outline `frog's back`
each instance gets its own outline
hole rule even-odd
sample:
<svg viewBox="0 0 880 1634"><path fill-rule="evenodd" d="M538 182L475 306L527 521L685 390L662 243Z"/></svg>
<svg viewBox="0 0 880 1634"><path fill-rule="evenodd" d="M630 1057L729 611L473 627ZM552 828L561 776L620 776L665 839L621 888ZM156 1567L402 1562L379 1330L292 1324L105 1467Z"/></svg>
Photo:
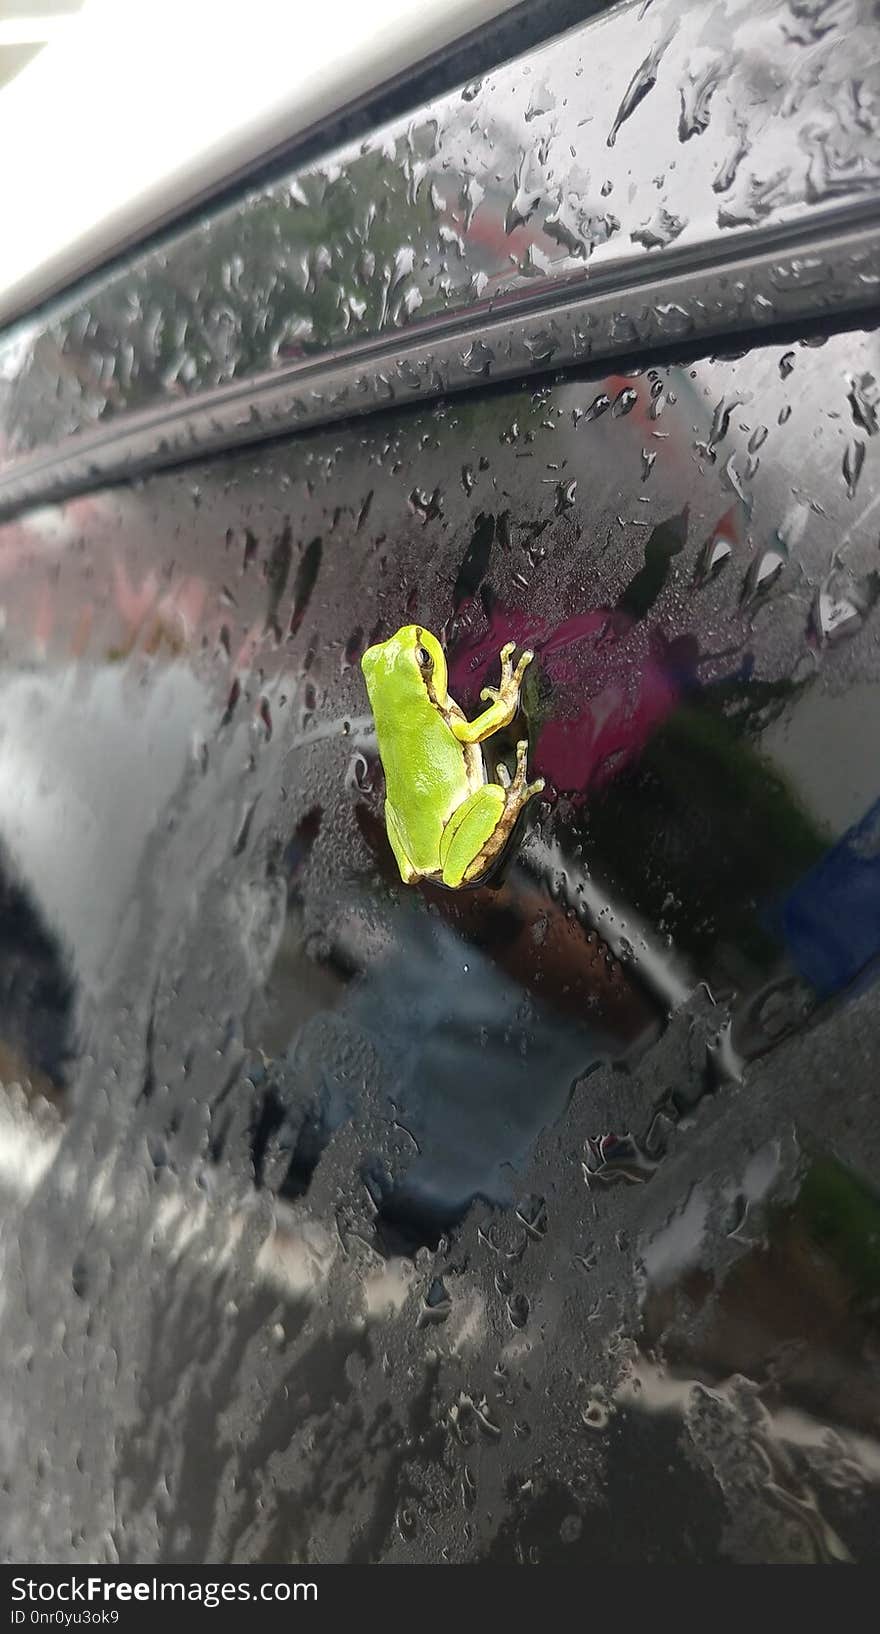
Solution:
<svg viewBox="0 0 880 1634"><path fill-rule="evenodd" d="M426 700L424 707L410 708L405 719L384 720L381 710L375 717L379 751L385 774L387 803L392 807L409 860L420 873L440 872L440 837L448 819L469 791L468 771L463 750L443 715Z"/></svg>

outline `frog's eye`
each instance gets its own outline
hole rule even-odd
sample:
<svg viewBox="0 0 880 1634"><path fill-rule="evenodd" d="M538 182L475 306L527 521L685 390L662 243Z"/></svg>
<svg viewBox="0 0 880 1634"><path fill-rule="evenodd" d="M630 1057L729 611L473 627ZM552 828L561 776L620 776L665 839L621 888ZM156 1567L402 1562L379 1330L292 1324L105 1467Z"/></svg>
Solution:
<svg viewBox="0 0 880 1634"><path fill-rule="evenodd" d="M416 658L420 669L424 672L430 671L433 667L433 660L430 655L424 647L420 645L416 649Z"/></svg>

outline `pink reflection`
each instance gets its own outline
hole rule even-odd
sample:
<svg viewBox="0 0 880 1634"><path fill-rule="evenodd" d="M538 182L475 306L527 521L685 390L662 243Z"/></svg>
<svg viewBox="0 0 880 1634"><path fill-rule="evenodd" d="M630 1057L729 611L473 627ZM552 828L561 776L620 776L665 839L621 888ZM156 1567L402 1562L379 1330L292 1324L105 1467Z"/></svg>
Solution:
<svg viewBox="0 0 880 1634"><path fill-rule="evenodd" d="M536 732L530 763L558 792L582 799L590 789L601 787L640 755L650 739L694 681L700 651L690 635L668 640L662 633L618 610L598 609L575 615L554 626L528 612L495 606L483 631L458 641L449 661L450 693L470 709L477 705L480 687L496 682L499 650L507 640L534 650L545 685L549 682L552 696L542 699L532 717Z"/></svg>

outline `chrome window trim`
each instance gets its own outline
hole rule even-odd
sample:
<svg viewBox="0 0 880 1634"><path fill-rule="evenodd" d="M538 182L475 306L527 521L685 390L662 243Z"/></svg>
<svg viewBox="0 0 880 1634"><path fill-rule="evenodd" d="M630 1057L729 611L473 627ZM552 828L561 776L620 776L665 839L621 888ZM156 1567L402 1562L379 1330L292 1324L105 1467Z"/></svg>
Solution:
<svg viewBox="0 0 880 1634"><path fill-rule="evenodd" d="M450 95L220 210L10 333L0 348L0 508L1 512L257 439L532 372L873 310L880 297L880 43L868 0L841 0L830 14L773 0L735 0L723 9L702 0L682 14L676 0L632 0ZM236 246L237 285L220 313L209 261L221 242ZM374 201L389 178L405 186L400 220L383 221ZM186 366L161 368L172 331ZM576 100L586 62L591 66L589 115ZM483 208L489 245L467 234ZM496 233L500 195L508 198L502 232ZM743 85L754 82L761 94L742 102ZM561 252L550 260L539 245L552 242ZM583 124L589 133L580 147L571 139ZM792 60L775 60L782 41Z"/></svg>
<svg viewBox="0 0 880 1634"><path fill-rule="evenodd" d="M718 266L692 266L662 278L550 306L543 305L431 340L415 340L403 348L379 343L352 357L338 355L274 376L264 375L200 395L196 400L125 416L92 434L81 433L62 444L22 459L0 474L0 519L29 504L53 501L109 481L134 478L153 470L295 430L301 430L410 402L421 401L547 368L578 364L750 332L786 321L804 323L825 317L864 312L876 303L880 227L855 225L848 230L779 250L758 252ZM495 364L480 368L481 348L494 353Z"/></svg>

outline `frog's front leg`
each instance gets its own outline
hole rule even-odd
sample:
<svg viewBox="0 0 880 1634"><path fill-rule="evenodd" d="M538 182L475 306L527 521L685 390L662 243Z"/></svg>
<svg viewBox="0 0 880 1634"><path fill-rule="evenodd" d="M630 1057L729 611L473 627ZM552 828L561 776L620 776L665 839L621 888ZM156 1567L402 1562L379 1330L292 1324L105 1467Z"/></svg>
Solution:
<svg viewBox="0 0 880 1634"><path fill-rule="evenodd" d="M511 723L516 713L523 676L534 655L531 651L524 651L514 669L511 660L515 645L511 641L501 649L501 679L499 688L485 687L480 694L482 700L491 700L489 708L473 721L468 721L464 718L452 718L449 723L454 734L462 743L479 743Z"/></svg>

